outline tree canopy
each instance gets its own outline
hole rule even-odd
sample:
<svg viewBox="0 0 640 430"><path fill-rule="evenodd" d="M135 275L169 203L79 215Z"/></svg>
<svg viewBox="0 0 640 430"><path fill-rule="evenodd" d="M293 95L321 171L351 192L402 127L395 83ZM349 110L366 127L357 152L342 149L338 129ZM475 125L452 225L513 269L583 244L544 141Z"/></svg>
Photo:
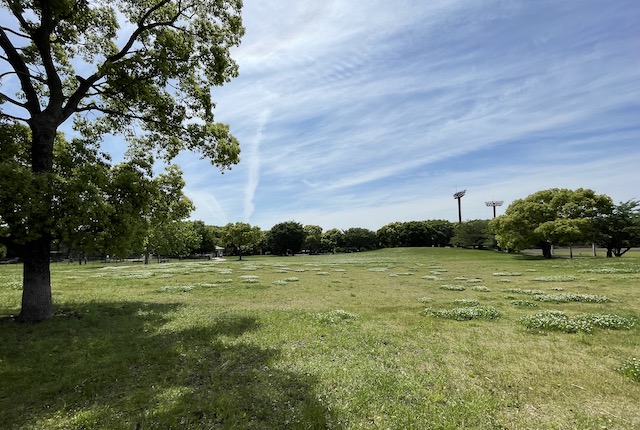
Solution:
<svg viewBox="0 0 640 430"><path fill-rule="evenodd" d="M53 315L49 265L49 253L54 230L53 216L60 198L68 191L67 184L51 180L55 167L54 143L60 127L72 119L82 148L95 148L103 135L110 133L122 135L130 144L130 178L135 177L136 159L148 160L150 154L170 160L183 150L195 151L223 170L239 161L239 145L227 126L214 120L211 88L225 83L237 75L238 69L230 54L230 48L239 44L244 31L240 13L242 0L135 0L109 1L61 0L52 1L3 0L0 4L6 16L0 31L0 127L4 136L19 122L28 126L30 134L15 136L16 151L27 156L4 159L5 163L22 169L19 183L8 182L7 186L22 210L24 240L22 246L24 263L22 308L19 319L23 321L40 321ZM12 215L11 210L0 213L2 226L18 224L7 222ZM85 204L83 193L78 193L80 206Z"/></svg>
<svg viewBox="0 0 640 430"><path fill-rule="evenodd" d="M599 244L607 249L607 256L611 257L615 256L620 257L631 248L640 246L640 202L633 200L617 204L608 216L602 217L597 220L597 239Z"/></svg>
<svg viewBox="0 0 640 430"><path fill-rule="evenodd" d="M307 236L304 229L303 225L294 221L278 223L271 228L269 236L269 247L274 254L281 255L294 254L300 252L305 242Z"/></svg>
<svg viewBox="0 0 640 430"><path fill-rule="evenodd" d="M502 216L495 218L490 222L490 227L496 234L496 239L499 246L506 249L521 250L530 247L541 247L544 257L551 258L551 244L567 245L580 240L588 241L595 240L596 235L595 224L597 219L610 213L613 205L609 196L596 194L593 190L580 188L576 190L554 188L537 192L523 199L518 199L511 204Z"/></svg>
<svg viewBox="0 0 640 430"><path fill-rule="evenodd" d="M239 260L242 260L242 254L250 248L258 245L262 238L262 232L260 228L243 222L228 223L223 229L223 234L222 239L226 245L230 246L236 249L239 255Z"/></svg>

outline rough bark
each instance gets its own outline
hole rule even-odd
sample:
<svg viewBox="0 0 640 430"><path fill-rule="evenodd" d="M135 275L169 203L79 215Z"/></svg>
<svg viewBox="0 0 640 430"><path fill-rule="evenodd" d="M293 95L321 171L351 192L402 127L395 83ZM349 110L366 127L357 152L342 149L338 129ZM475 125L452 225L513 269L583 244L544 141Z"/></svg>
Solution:
<svg viewBox="0 0 640 430"><path fill-rule="evenodd" d="M44 210L32 216L30 220L31 231L34 237L25 243L23 256L23 283L22 308L18 320L22 322L40 322L53 316L53 305L51 292L50 263L50 249L52 241L50 231L48 211ZM32 134L31 163L34 176L45 175L53 171L53 145L56 133L57 125L51 118L44 116L34 118L30 123ZM51 197L45 181L41 182L36 180L36 184L44 184L44 189L38 189L39 204L43 208L51 208Z"/></svg>
<svg viewBox="0 0 640 430"><path fill-rule="evenodd" d="M23 283L22 306L21 312L18 317L19 322L29 322L29 323L42 321L53 316L53 307L51 291L50 274L50 250L51 240L48 235L31 241L25 244L25 251L23 257L24 262L23 269Z"/></svg>

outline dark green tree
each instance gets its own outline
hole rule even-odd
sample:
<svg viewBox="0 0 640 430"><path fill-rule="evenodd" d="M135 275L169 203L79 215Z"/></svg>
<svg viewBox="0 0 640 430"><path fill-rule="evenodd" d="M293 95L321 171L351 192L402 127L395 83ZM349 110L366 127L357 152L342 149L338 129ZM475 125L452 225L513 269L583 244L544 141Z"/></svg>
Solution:
<svg viewBox="0 0 640 430"><path fill-rule="evenodd" d="M595 226L597 239L599 245L607 249L607 257L620 257L632 248L640 246L640 202L635 200L631 200L626 202L622 202L614 207L610 215L597 219Z"/></svg>
<svg viewBox="0 0 640 430"><path fill-rule="evenodd" d="M502 249L520 250L532 247L541 247L544 258L551 258L551 248L552 244L569 245L574 242L582 240L587 241L593 239L596 233L594 229L597 219L611 213L613 205L611 199L605 195L599 195L588 189L581 189L574 190L554 188L537 192L525 198L514 201L506 210L505 214L490 221L490 230L495 232L498 244Z"/></svg>
<svg viewBox="0 0 640 430"><path fill-rule="evenodd" d="M322 235L321 241L322 245L322 249L334 253L344 247L344 232L339 229L335 228L325 231Z"/></svg>
<svg viewBox="0 0 640 430"><path fill-rule="evenodd" d="M214 121L211 88L225 83L237 74L237 66L230 56L230 48L239 44L243 31L240 13L242 0L126 0L110 2L93 2L82 0L2 0L3 25L0 29L0 61L3 67L1 78L14 78L8 86L1 82L0 93L2 128L18 122L25 124L31 129L28 139L20 143L22 151L29 155L28 166L31 175L24 179L22 192L9 185L24 196L23 215L29 234L23 244L24 265L22 307L19 319L23 321L40 321L53 315L49 263L49 252L53 235L52 210L59 198L51 177L54 171L54 143L60 126L71 119L87 142L95 142L106 133L121 134L129 141L136 153L156 153L169 161L184 149L199 152L223 170L238 161L239 147L227 126ZM3 219L11 214L0 213Z"/></svg>
<svg viewBox="0 0 640 430"><path fill-rule="evenodd" d="M223 229L223 234L222 238L226 246L234 248L237 252L239 256L239 260L242 260L243 252L247 252L250 249L258 246L262 238L262 232L260 228L243 222L228 223Z"/></svg>
<svg viewBox="0 0 640 430"><path fill-rule="evenodd" d="M399 222L392 222L380 228L376 233L379 246L385 248L392 248L397 247L401 245L401 235L403 228L403 223Z"/></svg>
<svg viewBox="0 0 640 430"><path fill-rule="evenodd" d="M344 245L348 250L355 251L371 250L376 248L377 242L377 238L376 233L368 229L355 227L356 228L350 228L344 231Z"/></svg>
<svg viewBox="0 0 640 430"><path fill-rule="evenodd" d="M432 229L427 221L410 221L403 224L400 234L400 242L402 246L411 247L421 247L432 246L435 241L436 230Z"/></svg>
<svg viewBox="0 0 640 430"><path fill-rule="evenodd" d="M449 221L445 220L430 220L426 221L427 225L431 228L434 234L433 238L433 242L430 246L443 247L449 245L454 234L454 224Z"/></svg>
<svg viewBox="0 0 640 430"><path fill-rule="evenodd" d="M473 220L459 223L455 226L455 233L451 241L454 246L483 249L483 248L493 246L495 242L494 236L489 229L489 220Z"/></svg>
<svg viewBox="0 0 640 430"><path fill-rule="evenodd" d="M304 248L313 254L317 253L321 250L322 246L322 227L315 225L305 225L304 229L306 237L305 238Z"/></svg>
<svg viewBox="0 0 640 430"><path fill-rule="evenodd" d="M216 246L222 246L222 227L204 225L206 224L202 221L193 221L193 227L200 237L200 244L194 251L195 253L202 254L207 254L212 253L216 250Z"/></svg>
<svg viewBox="0 0 640 430"><path fill-rule="evenodd" d="M303 225L294 221L289 221L277 224L271 228L269 236L269 246L273 254L282 255L294 254L300 252L304 244L306 237Z"/></svg>

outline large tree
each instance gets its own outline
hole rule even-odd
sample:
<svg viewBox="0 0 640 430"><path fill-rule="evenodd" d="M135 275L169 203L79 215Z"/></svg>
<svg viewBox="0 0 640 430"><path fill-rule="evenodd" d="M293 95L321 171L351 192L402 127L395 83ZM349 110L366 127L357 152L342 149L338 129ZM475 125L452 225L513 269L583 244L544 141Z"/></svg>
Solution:
<svg viewBox="0 0 640 430"><path fill-rule="evenodd" d="M375 232L365 228L353 227L355 228L350 228L344 231L344 245L347 249L355 251L371 250L376 248L377 242L377 237Z"/></svg>
<svg viewBox="0 0 640 430"><path fill-rule="evenodd" d="M318 253L322 247L322 227L317 225L304 225L304 231L306 236L305 238L304 247L312 254Z"/></svg>
<svg viewBox="0 0 640 430"><path fill-rule="evenodd" d="M451 240L451 243L456 246L482 249L485 247L489 247L494 245L495 240L489 229L489 220L472 220L456 224L455 229L455 233Z"/></svg>
<svg viewBox="0 0 640 430"><path fill-rule="evenodd" d="M243 31L240 13L242 0L126 0L116 1L94 0L2 0L1 5L6 16L0 29L0 86L2 127L18 122L28 125L32 134L22 149L29 154L29 168L32 174L25 192L34 211L22 213L30 234L23 244L24 267L22 308L18 319L25 321L40 321L53 315L49 265L52 225L48 209L55 204L57 197L50 181L54 160L54 141L61 125L73 118L76 130L92 142L106 133L123 134L134 147L134 153L149 153L155 150L168 161L184 149L195 150L223 169L238 161L239 147L227 126L214 121L211 88L223 84L237 74L237 66L230 56L230 48L239 44Z"/></svg>
<svg viewBox="0 0 640 430"><path fill-rule="evenodd" d="M640 203L636 200L631 200L626 202L622 202L614 207L610 215L599 219L596 225L597 229L597 240L599 244L607 249L607 257L620 257L632 248L640 246Z"/></svg>
<svg viewBox="0 0 640 430"><path fill-rule="evenodd" d="M242 260L243 253L254 247L258 246L262 238L262 230L257 226L251 226L250 224L243 222L237 222L235 223L230 223L225 226L224 225L222 238L226 246L231 246L237 250L239 256L239 260Z"/></svg>
<svg viewBox="0 0 640 430"><path fill-rule="evenodd" d="M613 204L609 196L596 194L593 190L580 188L576 190L554 188L537 192L525 198L514 201L507 209L503 215L490 221L490 229L496 233L496 239L499 246L505 249L520 250L531 247L540 247L544 257L551 258L551 248L553 244L568 245L577 241L590 241L595 239L597 220L611 212Z"/></svg>
<svg viewBox="0 0 640 430"><path fill-rule="evenodd" d="M269 247L274 254L283 255L294 254L300 252L305 242L306 234L303 225L294 221L288 221L274 225L269 232Z"/></svg>

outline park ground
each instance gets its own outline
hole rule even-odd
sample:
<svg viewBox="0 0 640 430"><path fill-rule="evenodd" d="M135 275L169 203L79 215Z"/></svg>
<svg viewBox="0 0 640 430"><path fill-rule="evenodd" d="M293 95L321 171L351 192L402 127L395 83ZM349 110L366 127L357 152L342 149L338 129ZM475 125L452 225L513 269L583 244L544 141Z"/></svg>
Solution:
<svg viewBox="0 0 640 430"><path fill-rule="evenodd" d="M57 310L54 319L35 325L18 324L12 320L20 306L20 265L0 265L0 429L314 429L632 429L640 427L640 255L631 252L621 258L589 257L587 252L545 260L534 256L455 249L417 248L334 255L283 257L244 257L242 261L188 261L157 264L53 264L52 271L53 296Z"/></svg>

